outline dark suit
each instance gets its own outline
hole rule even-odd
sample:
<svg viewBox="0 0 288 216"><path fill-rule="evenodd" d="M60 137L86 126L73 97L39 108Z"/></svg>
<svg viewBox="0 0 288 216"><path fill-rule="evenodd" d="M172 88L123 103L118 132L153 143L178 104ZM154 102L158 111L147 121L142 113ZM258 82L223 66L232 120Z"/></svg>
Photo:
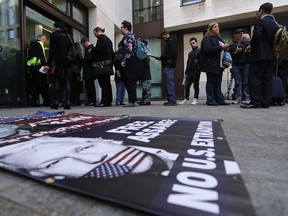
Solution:
<svg viewBox="0 0 288 216"><path fill-rule="evenodd" d="M55 64L54 74L52 76L52 84L51 89L52 97L54 102L58 102L60 96L63 102L70 104L71 84L70 86L71 80L71 75L72 65L67 58L68 54L69 47L71 46L71 42L66 32L58 28L55 32L51 33L50 40L50 50L48 62L48 66L50 67Z"/></svg>
<svg viewBox="0 0 288 216"><path fill-rule="evenodd" d="M251 98L251 103L256 106L262 106L269 107L272 98L271 94L272 90L273 63L274 61L273 42L274 36L279 27L275 22L273 16L267 15L256 21L251 42L251 50L249 78L249 86Z"/></svg>

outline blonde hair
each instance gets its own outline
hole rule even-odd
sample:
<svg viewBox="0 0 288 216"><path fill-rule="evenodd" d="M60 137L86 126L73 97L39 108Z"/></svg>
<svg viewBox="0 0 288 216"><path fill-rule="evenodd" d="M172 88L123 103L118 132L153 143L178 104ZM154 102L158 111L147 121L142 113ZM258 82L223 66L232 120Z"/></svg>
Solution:
<svg viewBox="0 0 288 216"><path fill-rule="evenodd" d="M208 25L207 30L205 34L205 36L209 36L212 35L211 32L213 27L217 24L219 23L216 22L212 22Z"/></svg>

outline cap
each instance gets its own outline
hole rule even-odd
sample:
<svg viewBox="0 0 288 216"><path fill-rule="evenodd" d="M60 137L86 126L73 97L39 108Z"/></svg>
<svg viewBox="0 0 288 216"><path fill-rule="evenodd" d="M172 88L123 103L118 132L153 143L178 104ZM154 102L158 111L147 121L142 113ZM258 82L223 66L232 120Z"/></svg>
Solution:
<svg viewBox="0 0 288 216"><path fill-rule="evenodd" d="M237 30L236 28L233 32L233 34L244 33L244 30L239 28Z"/></svg>
<svg viewBox="0 0 288 216"><path fill-rule="evenodd" d="M157 38L160 39L161 39L163 35L168 34L170 33L166 31L163 31L159 34L161 35Z"/></svg>

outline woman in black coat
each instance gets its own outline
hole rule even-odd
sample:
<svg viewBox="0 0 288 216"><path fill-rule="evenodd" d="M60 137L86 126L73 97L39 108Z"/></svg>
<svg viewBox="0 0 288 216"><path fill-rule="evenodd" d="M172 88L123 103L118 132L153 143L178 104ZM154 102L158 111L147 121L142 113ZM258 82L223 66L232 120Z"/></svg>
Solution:
<svg viewBox="0 0 288 216"><path fill-rule="evenodd" d="M91 49L91 53L94 57L94 61L107 61L107 60L111 61L111 68L113 65L113 55L114 57L113 46L112 41L104 34L105 30L105 29L100 27L96 27L93 31L94 34L97 39L97 43L95 47ZM106 74L108 75L102 75L98 77L97 76L99 84L102 91L101 96L101 103L95 106L103 107L112 106L112 89L110 79L111 74Z"/></svg>
<svg viewBox="0 0 288 216"><path fill-rule="evenodd" d="M201 71L206 72L207 78L206 88L207 100L206 104L214 106L217 105L230 105L226 102L221 90L222 76L223 70L220 65L222 51L229 51L229 46L224 44L224 43L219 36L219 27L217 22L213 22L208 25L207 31L201 43L200 66Z"/></svg>
<svg viewBox="0 0 288 216"><path fill-rule="evenodd" d="M70 105L71 85L70 86L71 78L72 65L68 58L68 50L71 45L71 41L69 37L65 26L63 22L59 21L54 23L53 27L53 31L50 37L50 46L49 57L47 65L49 68L53 68L51 76L51 92L52 102L50 106L51 109L58 109L59 105L59 99L63 104L65 109L70 109Z"/></svg>

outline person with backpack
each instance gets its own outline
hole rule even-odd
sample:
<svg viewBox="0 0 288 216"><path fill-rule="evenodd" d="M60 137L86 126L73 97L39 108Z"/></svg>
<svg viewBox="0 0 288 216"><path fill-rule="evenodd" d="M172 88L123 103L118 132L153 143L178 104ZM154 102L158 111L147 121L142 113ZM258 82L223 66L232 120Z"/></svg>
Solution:
<svg viewBox="0 0 288 216"><path fill-rule="evenodd" d="M44 45L46 40L46 36L42 34L39 34L36 40L32 40L30 43L30 47L28 52L28 56L26 64L30 74L31 75L30 86L29 86L32 99L31 100L31 104L29 104L33 107L41 107L39 99L40 94L41 94L43 101L43 106L50 106L49 87L46 74L39 71L41 67L46 65L46 60L45 49Z"/></svg>
<svg viewBox="0 0 288 216"><path fill-rule="evenodd" d="M141 64L138 75L138 81L142 89L142 93L141 100L138 102L136 102L140 105L151 105L151 80L150 61L150 57L147 55L145 58L141 59ZM147 48L148 42L149 41L143 40L140 41L145 44L145 45Z"/></svg>
<svg viewBox="0 0 288 216"><path fill-rule="evenodd" d="M128 94L128 104L122 106L125 107L135 107L135 104L137 100L136 92L137 82L137 73L139 62L139 60L136 55L137 49L136 41L135 36L131 31L132 27L131 23L125 20L121 24L121 33L123 36L122 40L120 41L118 45L118 49L116 53L116 60L120 65L119 70L126 89Z"/></svg>
<svg viewBox="0 0 288 216"><path fill-rule="evenodd" d="M246 49L248 52L251 48L250 63L249 78L248 83L249 81L250 98L251 102L248 104L241 105L242 108L269 108L272 98L272 85L273 69L273 65L275 58L273 47L273 43L274 37L276 32L279 28L275 21L274 17L271 13L274 5L268 2L261 5L256 15L257 15L258 19L255 24L252 38L250 44Z"/></svg>

